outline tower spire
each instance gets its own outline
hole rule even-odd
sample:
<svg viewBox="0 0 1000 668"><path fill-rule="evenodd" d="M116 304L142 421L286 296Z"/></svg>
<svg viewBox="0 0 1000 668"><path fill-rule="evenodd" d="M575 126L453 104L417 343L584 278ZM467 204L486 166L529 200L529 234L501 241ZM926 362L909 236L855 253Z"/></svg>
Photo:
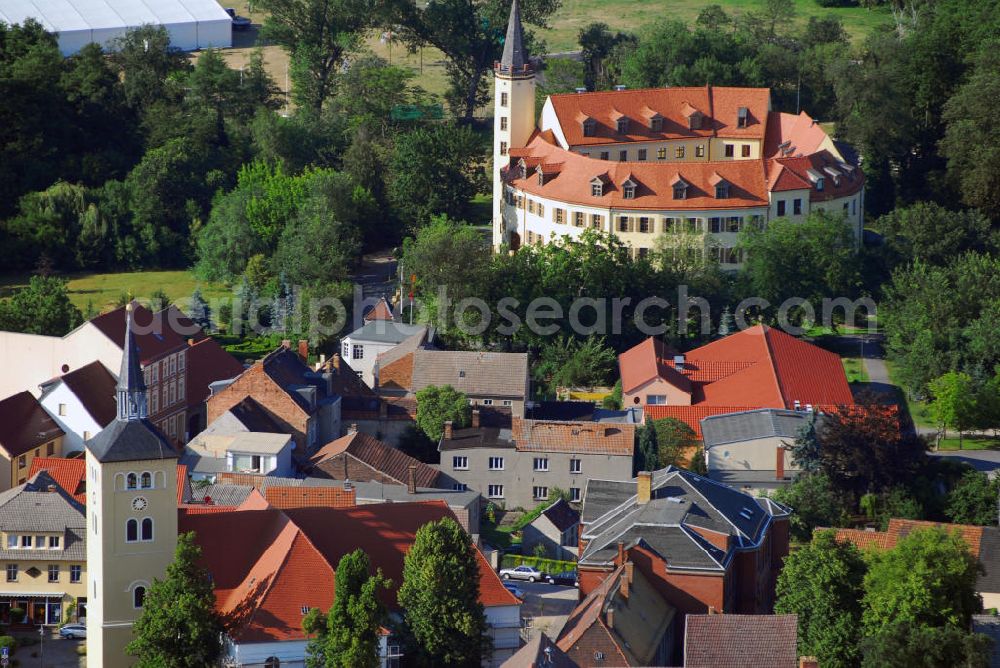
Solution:
<svg viewBox="0 0 1000 668"><path fill-rule="evenodd" d="M126 329L122 360L117 387L117 420L122 421L140 420L147 418L147 401L146 388L140 362L138 347L132 330L133 320L133 305L130 301L126 306Z"/></svg>
<svg viewBox="0 0 1000 668"><path fill-rule="evenodd" d="M526 67L530 67L530 60L524 45L524 39L518 0L513 0L507 28L502 57L500 63L500 71L512 74L525 71Z"/></svg>

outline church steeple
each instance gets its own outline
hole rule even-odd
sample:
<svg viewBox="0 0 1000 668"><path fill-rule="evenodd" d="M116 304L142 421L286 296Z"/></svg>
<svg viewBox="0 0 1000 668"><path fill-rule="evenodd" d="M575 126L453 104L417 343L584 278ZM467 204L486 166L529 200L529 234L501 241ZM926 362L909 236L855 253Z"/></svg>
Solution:
<svg viewBox="0 0 1000 668"><path fill-rule="evenodd" d="M117 388L117 419L122 422L145 419L147 415L147 393L140 362L138 347L132 330L133 320L133 305L130 301L126 306L126 332L121 365Z"/></svg>
<svg viewBox="0 0 1000 668"><path fill-rule="evenodd" d="M512 74L523 73L530 69L530 60L524 45L524 39L518 0L513 0L509 18L502 56L499 67L500 72Z"/></svg>

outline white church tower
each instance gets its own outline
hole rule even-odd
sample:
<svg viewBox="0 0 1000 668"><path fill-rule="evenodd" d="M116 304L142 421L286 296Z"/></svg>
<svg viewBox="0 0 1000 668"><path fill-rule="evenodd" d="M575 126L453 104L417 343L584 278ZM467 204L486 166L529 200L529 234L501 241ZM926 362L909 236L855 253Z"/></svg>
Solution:
<svg viewBox="0 0 1000 668"><path fill-rule="evenodd" d="M508 150L525 146L536 128L535 111L535 74L525 47L518 0L513 0L501 59L495 66L493 174L493 246L496 251L501 245L512 241L511 234L516 232L516 218L510 217L509 228L505 223L504 190L500 170L508 164Z"/></svg>
<svg viewBox="0 0 1000 668"><path fill-rule="evenodd" d="M155 426L147 420L147 398L138 349L132 329L132 308L130 304L126 310L126 338L117 389L117 418L86 444L87 548L88 595L87 606L87 658L90 665L112 668L132 665L135 659L126 654L125 648L132 638L132 624L141 613L144 597L154 577L162 578L174 555L177 539L177 454Z"/></svg>

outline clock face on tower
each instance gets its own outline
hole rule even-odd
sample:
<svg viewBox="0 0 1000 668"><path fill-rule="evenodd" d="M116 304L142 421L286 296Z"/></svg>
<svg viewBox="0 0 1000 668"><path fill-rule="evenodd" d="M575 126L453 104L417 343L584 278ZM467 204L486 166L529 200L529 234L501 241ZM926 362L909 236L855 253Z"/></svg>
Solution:
<svg viewBox="0 0 1000 668"><path fill-rule="evenodd" d="M132 502L132 506L133 510L137 511L141 511L146 509L148 505L147 500L141 496L136 496Z"/></svg>

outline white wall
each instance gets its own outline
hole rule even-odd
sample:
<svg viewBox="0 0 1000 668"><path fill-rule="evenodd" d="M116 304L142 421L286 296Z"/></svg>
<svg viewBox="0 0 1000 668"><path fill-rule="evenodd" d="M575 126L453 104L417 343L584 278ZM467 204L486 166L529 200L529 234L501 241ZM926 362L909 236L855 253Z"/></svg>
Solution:
<svg viewBox="0 0 1000 668"><path fill-rule="evenodd" d="M392 349L399 344L358 340L346 336L342 341L341 355L350 365L353 370L361 373L361 377L369 387L374 388L374 368L376 360L379 355ZM353 359L353 348L356 344L363 347L363 357L359 359Z"/></svg>
<svg viewBox="0 0 1000 668"><path fill-rule="evenodd" d="M489 661L484 661L484 666L495 668L499 666L520 648L520 629L521 625L520 604L511 606L493 606L485 608L486 619L491 631L493 642L493 652Z"/></svg>
<svg viewBox="0 0 1000 668"><path fill-rule="evenodd" d="M709 471L772 471L776 470L777 454L777 447L790 443L793 439L777 437L771 437L711 446L707 450L707 463ZM799 471L798 467L794 465L791 451L783 450L784 471L788 472Z"/></svg>
<svg viewBox="0 0 1000 668"><path fill-rule="evenodd" d="M70 453L84 450L84 440L97 434L105 425L100 425L96 421L84 407L75 394L62 382L58 382L49 394L40 400L42 406L65 433L63 444L63 455ZM59 406L64 405L64 415L60 415Z"/></svg>

